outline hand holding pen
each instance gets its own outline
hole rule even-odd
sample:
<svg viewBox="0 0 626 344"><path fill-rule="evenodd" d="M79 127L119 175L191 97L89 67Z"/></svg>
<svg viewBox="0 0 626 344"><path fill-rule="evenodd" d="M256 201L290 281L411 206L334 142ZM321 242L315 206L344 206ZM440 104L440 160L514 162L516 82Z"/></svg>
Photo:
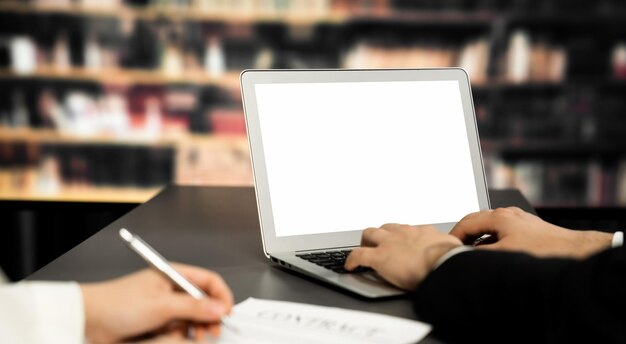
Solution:
<svg viewBox="0 0 626 344"><path fill-rule="evenodd" d="M80 288L82 293L85 318L85 336L90 343L115 342L147 338L150 335L171 333L172 324L193 322L199 330L195 333L200 338L207 332L215 336L219 334L221 317L229 313L233 304L232 293L220 276L215 273L202 268L179 264L172 264L176 271L193 283L204 293L209 296L199 300L178 290L171 281L152 269L147 269L119 278L104 282L81 284ZM179 325L178 332L183 329Z"/></svg>

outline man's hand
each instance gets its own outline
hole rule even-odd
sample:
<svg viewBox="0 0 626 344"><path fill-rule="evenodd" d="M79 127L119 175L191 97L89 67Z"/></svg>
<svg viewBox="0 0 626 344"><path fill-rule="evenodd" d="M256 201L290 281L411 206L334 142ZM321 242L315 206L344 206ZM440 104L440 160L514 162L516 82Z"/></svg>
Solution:
<svg viewBox="0 0 626 344"><path fill-rule="evenodd" d="M219 335L219 325L220 317L230 312L233 304L232 293L220 276L215 273L201 268L179 264L173 264L174 268L206 292L209 297L198 301L185 292L177 291L172 283L155 271L147 269L111 281L80 285L83 294L85 317L85 337L92 343L109 343L144 335L171 332L179 332L187 326L184 322L192 322L196 325L196 335L202 338L207 330L215 336Z"/></svg>
<svg viewBox="0 0 626 344"><path fill-rule="evenodd" d="M508 250L525 252L540 257L557 256L575 258L584 258L601 250L610 248L612 238L611 234L594 231L579 231L571 230L548 223L536 216L515 207L481 211L467 215L449 232L465 243L470 244L476 239L484 234L489 234L493 236L489 241L494 243L479 245L478 248Z"/></svg>
<svg viewBox="0 0 626 344"><path fill-rule="evenodd" d="M457 238L439 231L433 226L413 226L394 224L387 224L379 228L369 228L364 231L362 237L361 248L354 249L346 261L345 268L351 270L359 266L371 267L380 275L391 283L403 289L414 290L423 279L427 276L441 256L453 248L461 246L462 242Z"/></svg>

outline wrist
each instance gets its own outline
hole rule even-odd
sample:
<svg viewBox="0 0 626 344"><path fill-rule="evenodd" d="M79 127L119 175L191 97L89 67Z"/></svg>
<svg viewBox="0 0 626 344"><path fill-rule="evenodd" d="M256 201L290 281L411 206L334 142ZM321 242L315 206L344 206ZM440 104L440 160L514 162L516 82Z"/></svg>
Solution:
<svg viewBox="0 0 626 344"><path fill-rule="evenodd" d="M80 284L83 299L84 315L84 329L85 337L89 343L97 343L104 342L104 338L101 334L101 327L98 319L99 315L97 311L97 305L93 305L98 301L97 290L97 284Z"/></svg>
<svg viewBox="0 0 626 344"><path fill-rule="evenodd" d="M424 258L427 265L429 271L432 271L437 265L440 259L447 253L453 249L454 249L463 245L460 241L458 242L450 242L440 243L434 244L428 247L424 252L425 257Z"/></svg>
<svg viewBox="0 0 626 344"><path fill-rule="evenodd" d="M611 248L612 243L613 235L612 233L608 233L597 231L580 231L580 243L578 252L577 256L584 258L594 254L600 251Z"/></svg>

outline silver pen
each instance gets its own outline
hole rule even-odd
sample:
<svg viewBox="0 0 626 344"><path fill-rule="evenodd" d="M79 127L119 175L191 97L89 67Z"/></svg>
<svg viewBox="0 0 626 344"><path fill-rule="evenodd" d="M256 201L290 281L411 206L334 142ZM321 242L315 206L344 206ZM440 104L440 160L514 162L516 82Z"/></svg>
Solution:
<svg viewBox="0 0 626 344"><path fill-rule="evenodd" d="M124 228L120 228L119 233L120 237L125 241L130 248L142 258L152 267L159 271L174 283L178 287L182 290L188 293L193 297L197 299L201 299L209 296L204 291L187 279L170 265L167 260L137 235L132 233Z"/></svg>
<svg viewBox="0 0 626 344"><path fill-rule="evenodd" d="M204 291L186 278L171 266L167 260L148 244L137 235L122 227L119 231L120 237L127 243L128 247L136 253L148 263L152 267L159 271L170 280L178 287L189 294L196 299L201 299L209 296ZM238 333L238 330L226 322L225 316L221 317L220 322Z"/></svg>

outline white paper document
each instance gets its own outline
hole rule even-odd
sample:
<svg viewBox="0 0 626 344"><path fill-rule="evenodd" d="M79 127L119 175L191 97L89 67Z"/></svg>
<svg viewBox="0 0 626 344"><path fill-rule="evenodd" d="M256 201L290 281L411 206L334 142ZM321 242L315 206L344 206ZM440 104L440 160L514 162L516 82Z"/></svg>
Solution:
<svg viewBox="0 0 626 344"><path fill-rule="evenodd" d="M218 343L223 344L264 343L296 343L300 344L311 343L340 343L344 344L353 343L384 343L388 344L401 343L416 343L427 335L432 327L428 324L406 319L373 313L330 307L288 302L264 300L249 298L234 307L232 314L224 320L225 324L222 328L222 333Z"/></svg>

